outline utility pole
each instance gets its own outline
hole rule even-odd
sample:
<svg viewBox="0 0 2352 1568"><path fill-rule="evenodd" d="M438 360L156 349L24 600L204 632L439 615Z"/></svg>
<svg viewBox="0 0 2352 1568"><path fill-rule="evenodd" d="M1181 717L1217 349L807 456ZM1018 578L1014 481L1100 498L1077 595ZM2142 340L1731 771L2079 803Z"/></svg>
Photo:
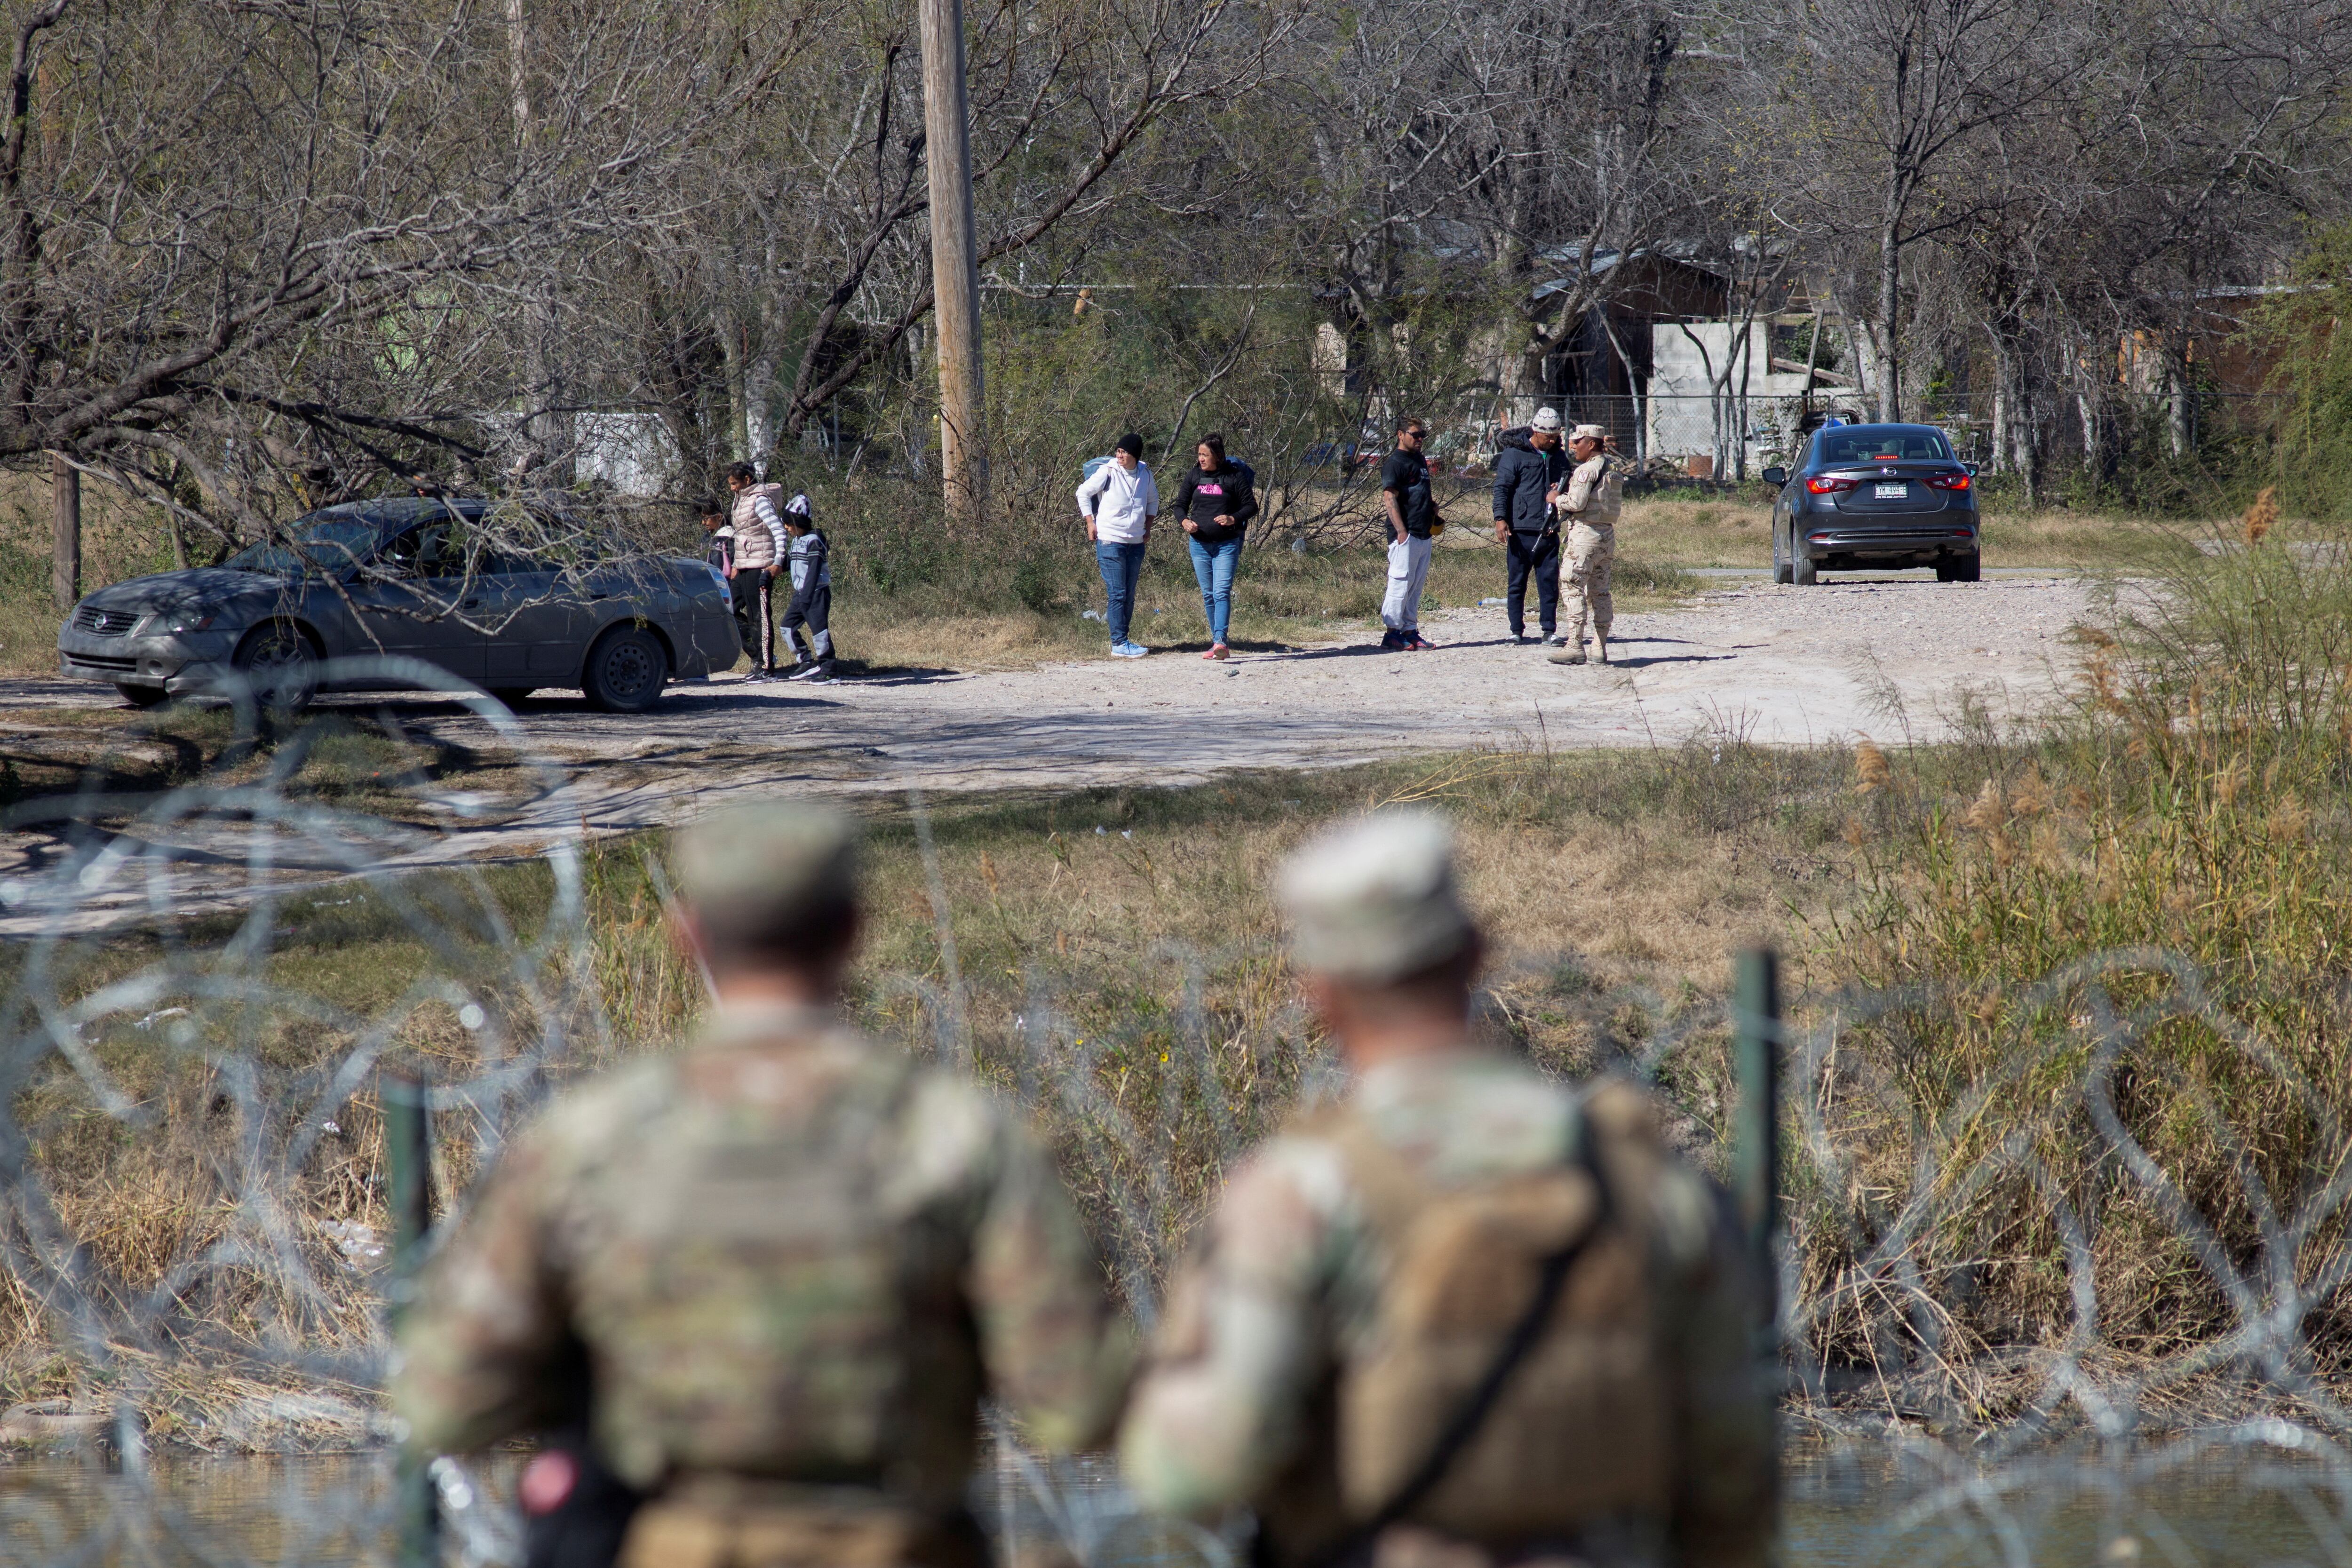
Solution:
<svg viewBox="0 0 2352 1568"><path fill-rule="evenodd" d="M963 531L976 529L985 506L988 471L982 420L983 387L964 46L960 0L919 0L935 317L940 388L941 465L950 523Z"/></svg>
<svg viewBox="0 0 2352 1568"><path fill-rule="evenodd" d="M71 609L80 597L81 555L80 513L81 510L80 473L68 458L61 452L51 452L50 459L53 487L53 544L52 585L56 606L60 612Z"/></svg>

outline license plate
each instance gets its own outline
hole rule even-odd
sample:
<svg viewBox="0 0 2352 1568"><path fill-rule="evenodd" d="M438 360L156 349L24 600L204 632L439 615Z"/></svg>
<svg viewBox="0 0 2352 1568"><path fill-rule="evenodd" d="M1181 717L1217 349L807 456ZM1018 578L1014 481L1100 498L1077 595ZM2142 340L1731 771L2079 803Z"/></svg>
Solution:
<svg viewBox="0 0 2352 1568"><path fill-rule="evenodd" d="M1906 483L1879 483L1874 488L1875 499L1905 499L1907 495L1907 487Z"/></svg>

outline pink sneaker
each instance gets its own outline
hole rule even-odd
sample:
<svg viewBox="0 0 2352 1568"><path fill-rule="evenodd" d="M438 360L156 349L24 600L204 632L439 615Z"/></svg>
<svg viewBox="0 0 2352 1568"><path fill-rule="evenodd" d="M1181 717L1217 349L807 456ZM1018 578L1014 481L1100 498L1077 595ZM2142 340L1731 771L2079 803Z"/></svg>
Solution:
<svg viewBox="0 0 2352 1568"><path fill-rule="evenodd" d="M1204 658L1215 660L1225 660L1230 658L1230 650L1227 645L1221 643L1216 643L1203 655Z"/></svg>

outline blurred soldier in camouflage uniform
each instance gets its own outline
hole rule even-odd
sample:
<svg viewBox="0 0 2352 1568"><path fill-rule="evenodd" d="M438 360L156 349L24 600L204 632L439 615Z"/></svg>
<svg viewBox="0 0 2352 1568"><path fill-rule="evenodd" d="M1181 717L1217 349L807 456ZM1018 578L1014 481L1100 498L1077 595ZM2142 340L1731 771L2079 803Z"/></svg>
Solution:
<svg viewBox="0 0 2352 1568"><path fill-rule="evenodd" d="M677 853L685 902L680 931L707 963L718 994L712 1019L690 1049L641 1059L564 1097L509 1146L402 1321L394 1401L419 1448L463 1451L573 1420L584 1402L592 1455L642 1497L619 1556L629 1568L753 1568L811 1563L965 1568L983 1560L982 1542L963 1509L983 1394L1004 1398L1048 1448L1092 1445L1108 1436L1130 1359L1087 1237L1046 1155L1009 1111L966 1082L858 1037L835 1011L858 922L849 826L832 811L773 805L723 812L683 834ZM545 1508L525 1473L525 1511Z"/></svg>
<svg viewBox="0 0 2352 1568"><path fill-rule="evenodd" d="M1609 1080L1584 1094L1473 1039L1467 1016L1481 940L1454 892L1448 829L1431 816L1387 813L1328 835L1286 867L1280 889L1307 990L1355 1078L1343 1101L1306 1114L1232 1174L1199 1254L1181 1274L1120 1436L1129 1482L1153 1507L1202 1518L1246 1504L1259 1515L1259 1562L1276 1568L1753 1567L1768 1561L1777 1488L1770 1384L1757 1358L1761 1289L1721 1194L1668 1151L1644 1093Z"/></svg>
<svg viewBox="0 0 2352 1568"><path fill-rule="evenodd" d="M1622 510L1623 463L1607 449L1607 433L1601 425L1578 425L1570 435L1570 448L1576 465L1559 499L1559 510L1570 522L1562 550L1562 584L1570 614L1561 649L1547 657L1555 664L1585 664L1584 636L1589 612L1600 662L1609 663L1608 638L1614 616L1611 584L1614 551L1614 528Z"/></svg>

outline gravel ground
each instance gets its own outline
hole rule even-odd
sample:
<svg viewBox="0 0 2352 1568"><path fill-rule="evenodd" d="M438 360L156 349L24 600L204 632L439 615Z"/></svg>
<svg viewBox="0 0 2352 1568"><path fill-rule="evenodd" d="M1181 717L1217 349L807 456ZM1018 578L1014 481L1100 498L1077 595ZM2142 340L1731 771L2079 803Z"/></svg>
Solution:
<svg viewBox="0 0 2352 1568"><path fill-rule="evenodd" d="M567 766L562 786L530 799L453 804L447 828L370 845L365 863L388 868L526 851L580 828L619 832L678 820L730 794L803 790L838 794L1196 782L1229 768L1340 766L1414 751L1671 744L1714 728L1774 744L1932 739L1947 731L1964 690L2012 715L2052 698L2073 651L2063 634L2091 606L2092 584L2054 575L1946 585L1918 579L1843 580L1807 589L1757 583L1708 594L1685 608L1622 617L1610 666L1555 667L1538 646L1513 646L1497 605L1433 614L1422 629L1440 647L1410 655L1365 645L1244 652L1219 665L1183 651L990 673L915 672L813 687L724 677L676 689L655 713L630 718L593 714L568 694L528 704L520 718L527 742ZM221 826L178 844L189 870L176 889L124 887L121 903L237 901L244 827ZM89 704L91 688L60 681L0 682L0 714L23 725L45 707ZM13 833L0 847L0 879L25 876L69 852L51 835ZM290 842L275 848L271 883L350 874L349 852L308 854ZM482 742L483 722L453 704L401 704L404 721ZM103 919L117 900L92 893L72 919ZM28 883L0 879L0 902L22 896ZM23 907L0 930L42 918Z"/></svg>

